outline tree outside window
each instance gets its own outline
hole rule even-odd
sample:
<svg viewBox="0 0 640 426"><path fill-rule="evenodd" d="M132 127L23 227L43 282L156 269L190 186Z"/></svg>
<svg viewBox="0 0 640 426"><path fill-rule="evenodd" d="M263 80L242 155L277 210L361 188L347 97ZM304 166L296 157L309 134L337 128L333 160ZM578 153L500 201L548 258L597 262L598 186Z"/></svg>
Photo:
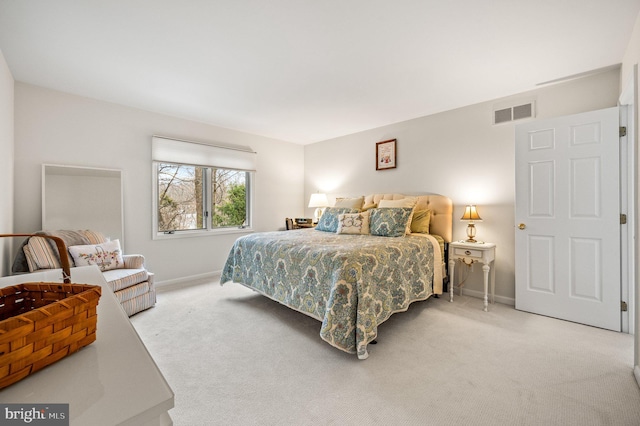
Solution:
<svg viewBox="0 0 640 426"><path fill-rule="evenodd" d="M212 226L217 227L242 226L247 224L246 180L247 172L222 169L212 169L212 186L213 211Z"/></svg>
<svg viewBox="0 0 640 426"><path fill-rule="evenodd" d="M249 172L243 171L167 163L157 163L158 207L157 232L168 233L189 230L203 230L221 228L248 226L248 212L247 191Z"/></svg>

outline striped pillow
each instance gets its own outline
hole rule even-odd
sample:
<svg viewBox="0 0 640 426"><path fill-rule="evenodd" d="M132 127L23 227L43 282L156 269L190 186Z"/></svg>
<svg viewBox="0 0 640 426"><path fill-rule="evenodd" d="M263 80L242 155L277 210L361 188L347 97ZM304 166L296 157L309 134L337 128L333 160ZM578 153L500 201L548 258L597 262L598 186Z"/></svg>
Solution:
<svg viewBox="0 0 640 426"><path fill-rule="evenodd" d="M23 246L23 249L27 263L28 268L29 272L33 272L37 270L38 269L28 244L27 244Z"/></svg>
<svg viewBox="0 0 640 426"><path fill-rule="evenodd" d="M53 249L45 238L35 236L30 238L25 248L28 247L25 251L25 256L30 256L33 263L36 269L51 269L62 268L56 252ZM29 265L31 271L31 264L30 266Z"/></svg>
<svg viewBox="0 0 640 426"><path fill-rule="evenodd" d="M89 240L89 244L93 245L97 244L101 244L106 242L109 240L100 232L89 230L80 230L82 231L78 231L83 235Z"/></svg>

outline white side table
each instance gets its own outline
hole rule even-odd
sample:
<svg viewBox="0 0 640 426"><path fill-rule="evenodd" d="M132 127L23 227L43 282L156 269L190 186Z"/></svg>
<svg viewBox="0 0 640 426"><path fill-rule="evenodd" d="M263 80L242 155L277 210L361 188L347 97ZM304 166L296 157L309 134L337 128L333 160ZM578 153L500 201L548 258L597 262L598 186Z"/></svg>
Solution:
<svg viewBox="0 0 640 426"><path fill-rule="evenodd" d="M453 302L454 272L455 265L457 260L461 260L468 265L475 263L483 263L482 269L484 274L484 312L488 311L488 285L491 266L495 259L495 249L496 245L493 243L469 243L461 241L457 241L449 244L449 268L450 282L449 286L450 302ZM495 269L491 275L491 303L495 303Z"/></svg>
<svg viewBox="0 0 640 426"><path fill-rule="evenodd" d="M174 424L168 412L174 407L174 393L141 340L125 312L97 266L71 267L71 283L93 284L102 286L102 295L98 303L97 337L95 342L0 391L0 400L4 403L26 404L55 403L69 404L69 426L91 426L168 426ZM45 271L0 278L0 288L25 282L62 282L62 269L51 269Z"/></svg>

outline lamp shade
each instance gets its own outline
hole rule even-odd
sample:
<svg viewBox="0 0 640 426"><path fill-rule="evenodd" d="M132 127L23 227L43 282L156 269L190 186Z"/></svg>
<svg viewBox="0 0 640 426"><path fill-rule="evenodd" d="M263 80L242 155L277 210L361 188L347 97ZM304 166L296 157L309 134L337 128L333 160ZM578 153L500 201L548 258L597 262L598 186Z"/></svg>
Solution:
<svg viewBox="0 0 640 426"><path fill-rule="evenodd" d="M308 207L312 208L314 207L318 208L321 207L325 207L329 205L328 200L326 194L320 193L315 193L311 195Z"/></svg>
<svg viewBox="0 0 640 426"><path fill-rule="evenodd" d="M466 205L464 213L460 220L463 221L470 221L481 222L482 220L478 213L475 205Z"/></svg>

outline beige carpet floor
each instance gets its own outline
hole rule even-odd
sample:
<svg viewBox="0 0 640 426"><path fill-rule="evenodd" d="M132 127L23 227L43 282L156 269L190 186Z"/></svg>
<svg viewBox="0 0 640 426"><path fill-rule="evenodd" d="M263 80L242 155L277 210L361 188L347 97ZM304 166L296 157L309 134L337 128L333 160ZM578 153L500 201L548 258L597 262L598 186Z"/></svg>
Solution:
<svg viewBox="0 0 640 426"><path fill-rule="evenodd" d="M640 425L640 392L633 375L633 336L516 311L512 307L496 304L486 314L479 299L461 296L451 303L443 297L413 304L407 312L396 314L379 328L378 344L370 347L367 361L339 351L319 338L320 323L234 283L207 282L160 291L156 307L132 317L132 321L175 393L175 408L169 412L177 426L225 425Z"/></svg>

